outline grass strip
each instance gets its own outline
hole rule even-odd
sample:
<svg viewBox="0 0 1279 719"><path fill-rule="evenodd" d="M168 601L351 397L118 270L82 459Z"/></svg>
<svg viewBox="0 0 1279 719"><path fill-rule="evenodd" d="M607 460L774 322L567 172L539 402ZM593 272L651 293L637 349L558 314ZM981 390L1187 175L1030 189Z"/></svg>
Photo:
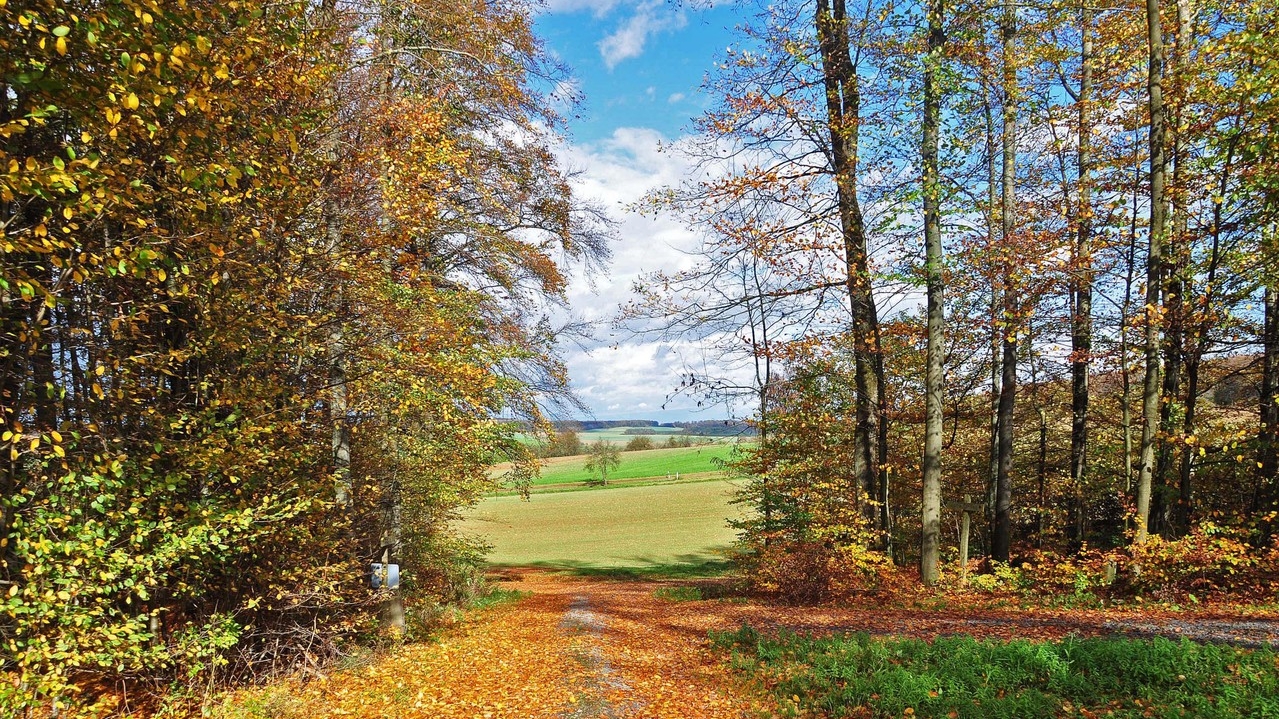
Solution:
<svg viewBox="0 0 1279 719"><path fill-rule="evenodd" d="M732 667L750 675L778 698L785 716L987 718L1031 719L1056 717L1173 718L1232 719L1236 718L1279 719L1279 659L1274 652L1162 639L1070 638L1054 642L979 640L964 636L940 637L933 641L873 638L865 634L812 637L789 634L769 638L746 626L736 632L712 633L713 642L730 653Z"/></svg>

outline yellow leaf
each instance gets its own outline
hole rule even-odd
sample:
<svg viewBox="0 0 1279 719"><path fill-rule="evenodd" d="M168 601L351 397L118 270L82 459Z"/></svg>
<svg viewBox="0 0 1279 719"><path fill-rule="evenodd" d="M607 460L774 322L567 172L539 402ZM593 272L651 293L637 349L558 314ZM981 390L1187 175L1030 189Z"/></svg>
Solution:
<svg viewBox="0 0 1279 719"><path fill-rule="evenodd" d="M39 443L39 438L37 437L31 440L29 447L30 450L34 451L38 449Z"/></svg>
<svg viewBox="0 0 1279 719"><path fill-rule="evenodd" d="M66 55L67 51L67 45L65 37L58 37L55 43L55 49L59 55Z"/></svg>
<svg viewBox="0 0 1279 719"><path fill-rule="evenodd" d="M133 110L139 108L139 100L135 93L130 92L124 100L124 106L128 109Z"/></svg>
<svg viewBox="0 0 1279 719"><path fill-rule="evenodd" d="M19 590L19 585L15 584L10 587L8 594L11 597L17 594Z"/></svg>
<svg viewBox="0 0 1279 719"><path fill-rule="evenodd" d="M54 430L49 433L51 437L55 443L60 443L64 440L61 435L58 431Z"/></svg>
<svg viewBox="0 0 1279 719"><path fill-rule="evenodd" d="M56 456L61 458L66 456L65 451L61 445L53 445L53 451Z"/></svg>

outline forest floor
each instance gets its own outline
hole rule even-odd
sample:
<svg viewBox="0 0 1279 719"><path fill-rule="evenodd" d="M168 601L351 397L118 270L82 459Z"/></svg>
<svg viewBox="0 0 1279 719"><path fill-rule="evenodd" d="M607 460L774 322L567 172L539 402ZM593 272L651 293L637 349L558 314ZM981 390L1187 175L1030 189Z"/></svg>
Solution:
<svg viewBox="0 0 1279 719"><path fill-rule="evenodd" d="M542 570L505 570L498 582L503 589L522 594L520 600L470 614L436 641L412 644L368 657L363 663L318 679L299 679L238 693L224 705L226 717L473 717L477 719L623 719L776 717L774 699L748 686L708 641L708 632L750 626L766 633L785 630L808 633L865 632L874 635L930 639L950 635L969 635L977 638L1053 640L1071 636L1162 636L1241 645L1279 647L1279 619L1270 613L1244 614L1207 607L1190 612L1148 608L1115 610L1000 609L958 601L941 608L900 608L872 602L846 606L793 607L743 598L726 591L726 580L672 581L584 578Z"/></svg>

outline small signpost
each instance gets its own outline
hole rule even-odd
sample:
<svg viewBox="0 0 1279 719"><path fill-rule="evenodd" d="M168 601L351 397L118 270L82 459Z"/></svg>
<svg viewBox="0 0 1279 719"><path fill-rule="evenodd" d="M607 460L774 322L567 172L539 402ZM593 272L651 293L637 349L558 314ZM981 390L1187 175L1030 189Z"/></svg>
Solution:
<svg viewBox="0 0 1279 719"><path fill-rule="evenodd" d="M373 589L380 589L384 588L393 590L398 589L400 583L399 570L398 564L384 562L380 563L373 563L371 566L371 585Z"/></svg>
<svg viewBox="0 0 1279 719"><path fill-rule="evenodd" d="M971 517L972 513L984 511L984 504L971 502L971 495L964 495L964 502L949 501L945 503L946 508L961 511L962 515L960 534L960 554L961 584L966 584L967 580L969 549L969 540Z"/></svg>

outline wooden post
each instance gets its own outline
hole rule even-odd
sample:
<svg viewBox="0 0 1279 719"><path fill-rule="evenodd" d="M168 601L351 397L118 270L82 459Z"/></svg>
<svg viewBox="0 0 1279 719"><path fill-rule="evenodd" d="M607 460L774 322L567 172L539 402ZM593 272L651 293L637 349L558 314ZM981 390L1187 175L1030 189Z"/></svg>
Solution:
<svg viewBox="0 0 1279 719"><path fill-rule="evenodd" d="M949 509L962 511L962 516L959 543L961 584L967 585L967 564L969 556L969 541L972 512L984 512L985 505L978 503L972 503L970 495L964 495L964 502L946 502L945 506Z"/></svg>

